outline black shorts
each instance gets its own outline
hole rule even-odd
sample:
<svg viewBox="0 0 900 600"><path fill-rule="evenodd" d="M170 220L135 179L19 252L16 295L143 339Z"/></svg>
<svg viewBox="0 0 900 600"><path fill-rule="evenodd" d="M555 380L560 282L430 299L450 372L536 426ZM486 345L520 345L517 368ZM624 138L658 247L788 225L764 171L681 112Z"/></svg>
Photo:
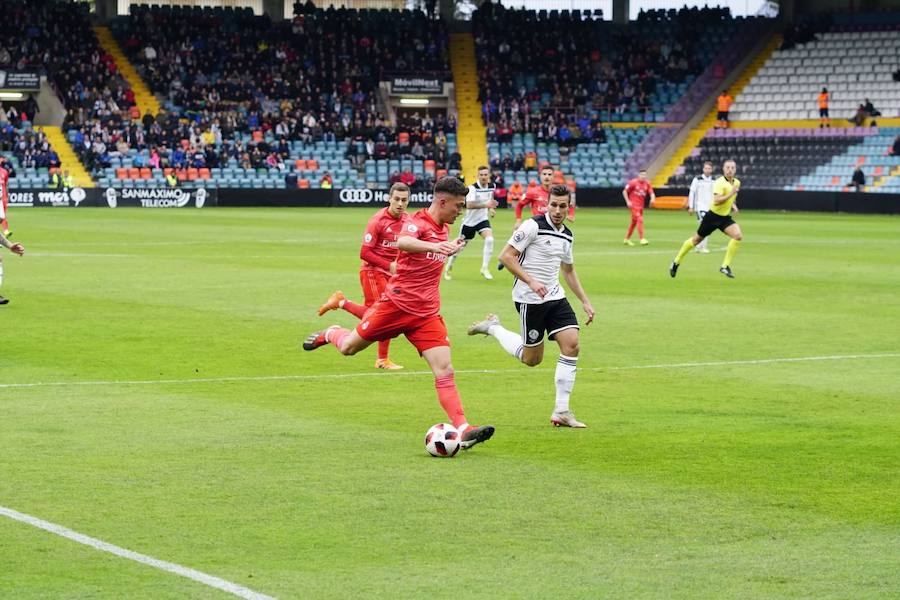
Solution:
<svg viewBox="0 0 900 600"><path fill-rule="evenodd" d="M724 232L724 230L735 222L730 215L722 216L710 211L703 216L697 231L697 234L702 237L707 237L717 229Z"/></svg>
<svg viewBox="0 0 900 600"><path fill-rule="evenodd" d="M717 120L722 121L728 121L729 113L728 111L718 111L717 114Z"/></svg>
<svg viewBox="0 0 900 600"><path fill-rule="evenodd" d="M539 304L514 303L520 317L520 331L525 347L533 347L542 344L545 332L548 334L549 339L554 340L556 335L560 331L572 328L579 329L576 316L567 299L563 298Z"/></svg>
<svg viewBox="0 0 900 600"><path fill-rule="evenodd" d="M827 108L821 108L820 107L819 112L820 117L824 118L828 118L829 116L829 109Z"/></svg>
<svg viewBox="0 0 900 600"><path fill-rule="evenodd" d="M489 220L484 220L473 226L462 225L461 232L462 237L467 241L473 239L478 232L485 229L489 230L491 229L491 225Z"/></svg>

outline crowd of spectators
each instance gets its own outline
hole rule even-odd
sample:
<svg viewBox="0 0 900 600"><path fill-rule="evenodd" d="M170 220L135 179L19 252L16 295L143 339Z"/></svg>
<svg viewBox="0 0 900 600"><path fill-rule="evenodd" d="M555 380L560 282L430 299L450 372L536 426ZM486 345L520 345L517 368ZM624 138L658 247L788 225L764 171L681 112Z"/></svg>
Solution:
<svg viewBox="0 0 900 600"><path fill-rule="evenodd" d="M499 4L485 2L472 18L478 63L479 89L484 121L490 135L502 136L522 132L567 144L593 140L598 131L593 116L645 108L660 82L680 83L703 68L696 54L696 44L701 32L730 17L729 9L687 8L676 11L650 11L642 13L637 22L624 26L582 17L580 13L554 12L509 9ZM673 34L666 36L652 35L663 21Z"/></svg>

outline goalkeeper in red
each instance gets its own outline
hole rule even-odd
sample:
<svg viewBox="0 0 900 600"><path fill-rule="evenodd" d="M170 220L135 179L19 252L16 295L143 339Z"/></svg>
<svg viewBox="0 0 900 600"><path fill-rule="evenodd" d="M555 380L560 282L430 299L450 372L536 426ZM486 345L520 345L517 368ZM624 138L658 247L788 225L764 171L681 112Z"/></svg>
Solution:
<svg viewBox="0 0 900 600"><path fill-rule="evenodd" d="M405 183L394 183L389 192L388 206L378 211L370 218L365 231L360 251L362 263L359 276L364 296L364 305L349 301L341 291L335 291L318 310L319 317L331 310L341 308L361 319L365 313L382 295L390 277L396 274L397 262L397 240L402 230L403 224L410 218L406 211L411 190ZM378 355L374 367L382 369L395 370L404 368L390 360L388 355L390 339L378 341Z"/></svg>
<svg viewBox="0 0 900 600"><path fill-rule="evenodd" d="M349 330L336 325L309 335L303 343L304 350L310 351L331 343L342 355L354 355L375 342L405 335L431 368L438 399L448 418L461 434L461 448L466 449L491 438L494 432L493 426L473 426L468 423L454 378L448 332L440 311L439 285L444 265L448 257L458 253L464 243L462 239L449 240L449 227L463 211L468 188L457 177L443 177L435 184L433 201L429 208L417 211L403 226L397 241L398 251L396 273L388 282L383 295L365 314L355 329Z"/></svg>

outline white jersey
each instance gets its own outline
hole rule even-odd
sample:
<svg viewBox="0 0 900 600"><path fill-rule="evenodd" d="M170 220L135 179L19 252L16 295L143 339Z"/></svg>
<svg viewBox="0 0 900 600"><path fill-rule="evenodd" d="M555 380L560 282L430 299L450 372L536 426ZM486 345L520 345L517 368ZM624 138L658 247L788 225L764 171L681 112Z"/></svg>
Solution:
<svg viewBox="0 0 900 600"><path fill-rule="evenodd" d="M714 178L710 176L701 175L694 178L691 184L689 195L689 207L695 212L704 214L710 210L713 200L713 190Z"/></svg>
<svg viewBox="0 0 900 600"><path fill-rule="evenodd" d="M542 298L525 283L517 278L513 286L512 297L514 302L533 304L540 304L554 300L565 298L565 291L559 281L560 263L573 264L573 233L563 224L558 230L552 223L547 215L543 214L526 220L514 233L508 244L520 252L519 263L530 276L545 285L549 290L547 295Z"/></svg>
<svg viewBox="0 0 900 600"><path fill-rule="evenodd" d="M470 202L481 204L486 203L493 199L495 186L489 185L482 188L477 182L470 185L466 198L466 202L467 210L462 221L462 226L474 226L481 222L489 219L489 208L468 208Z"/></svg>

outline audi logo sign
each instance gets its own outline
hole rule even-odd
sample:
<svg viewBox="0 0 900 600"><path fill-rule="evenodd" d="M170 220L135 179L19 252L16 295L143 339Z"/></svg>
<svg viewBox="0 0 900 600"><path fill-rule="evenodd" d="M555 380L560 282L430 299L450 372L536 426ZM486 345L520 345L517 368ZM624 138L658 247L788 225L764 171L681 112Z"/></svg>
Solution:
<svg viewBox="0 0 900 600"><path fill-rule="evenodd" d="M341 203L361 204L376 203L387 203L389 195L387 191L356 188L346 188L340 190L338 197ZM415 192L410 195L410 204L430 204L434 195L430 192Z"/></svg>
<svg viewBox="0 0 900 600"><path fill-rule="evenodd" d="M368 203L373 201L373 191L368 189L342 189L340 191L339 198L341 202L348 203Z"/></svg>

